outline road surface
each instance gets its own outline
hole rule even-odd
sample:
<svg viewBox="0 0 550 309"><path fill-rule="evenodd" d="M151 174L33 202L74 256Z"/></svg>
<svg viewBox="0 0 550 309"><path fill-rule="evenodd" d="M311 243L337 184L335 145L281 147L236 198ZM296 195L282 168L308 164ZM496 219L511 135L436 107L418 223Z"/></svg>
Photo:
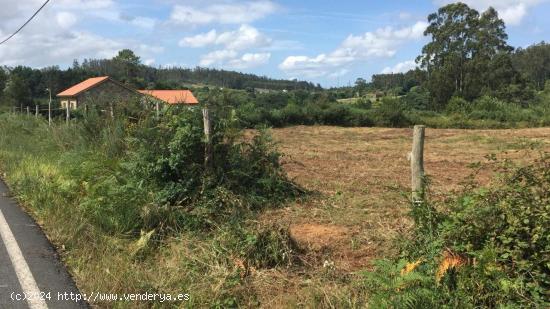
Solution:
<svg viewBox="0 0 550 309"><path fill-rule="evenodd" d="M88 308L87 304L82 301L67 300L71 294L75 295L79 292L72 279L59 259L54 249L34 220L21 209L16 202L9 197L9 190L0 179L0 309L9 308L47 308L51 309L64 308Z"/></svg>

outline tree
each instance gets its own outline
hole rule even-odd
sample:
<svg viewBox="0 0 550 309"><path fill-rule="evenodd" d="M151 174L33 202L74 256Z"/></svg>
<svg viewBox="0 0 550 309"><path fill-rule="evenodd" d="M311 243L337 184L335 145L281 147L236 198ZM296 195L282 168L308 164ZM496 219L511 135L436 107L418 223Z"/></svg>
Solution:
<svg viewBox="0 0 550 309"><path fill-rule="evenodd" d="M545 42L540 42L542 43L532 45L524 49L518 48L512 59L515 67L523 76L535 85L538 90L542 90L547 79L550 79L550 44L546 44Z"/></svg>
<svg viewBox="0 0 550 309"><path fill-rule="evenodd" d="M11 101L12 105L30 105L31 101L32 101L31 94L28 83L22 76L12 73L6 85L5 93L7 98Z"/></svg>
<svg viewBox="0 0 550 309"><path fill-rule="evenodd" d="M436 12L428 16L429 25L423 34L431 37L431 41L423 47L422 54L417 58L417 62L428 72L428 86L437 106L443 106L454 95L471 99L479 96L486 80L484 75L487 65L497 53L508 53L513 49L506 43L507 37L504 23L498 16L496 10L490 8L480 16L479 12L462 3L454 3L442 7Z"/></svg>
<svg viewBox="0 0 550 309"><path fill-rule="evenodd" d="M365 79L361 78L357 78L356 82L355 83L355 87L354 89L358 96L362 96L365 95L368 89L368 85Z"/></svg>
<svg viewBox="0 0 550 309"><path fill-rule="evenodd" d="M141 63L140 57L136 55L132 50L128 49L124 49L119 51L118 55L112 59L116 66L118 66L123 73L122 80L126 83L132 85L136 85L136 80L138 76L138 70Z"/></svg>
<svg viewBox="0 0 550 309"><path fill-rule="evenodd" d="M4 68L0 67L0 100L3 96L5 87L6 87L6 83L8 79L8 76Z"/></svg>

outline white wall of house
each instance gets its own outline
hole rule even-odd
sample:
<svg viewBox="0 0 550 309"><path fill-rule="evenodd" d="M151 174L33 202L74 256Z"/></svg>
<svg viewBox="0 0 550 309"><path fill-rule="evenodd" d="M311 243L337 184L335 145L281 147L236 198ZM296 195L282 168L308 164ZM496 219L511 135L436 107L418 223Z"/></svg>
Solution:
<svg viewBox="0 0 550 309"><path fill-rule="evenodd" d="M61 107L65 109L67 108L67 104L69 104L69 108L74 110L75 109L77 108L77 100L74 100L64 99L60 101L61 103Z"/></svg>

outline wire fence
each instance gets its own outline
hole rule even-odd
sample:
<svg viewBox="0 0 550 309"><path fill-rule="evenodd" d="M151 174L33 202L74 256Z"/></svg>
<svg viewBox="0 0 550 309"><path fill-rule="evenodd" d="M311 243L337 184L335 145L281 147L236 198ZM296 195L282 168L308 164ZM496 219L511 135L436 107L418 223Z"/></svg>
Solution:
<svg viewBox="0 0 550 309"><path fill-rule="evenodd" d="M45 118L51 125L53 121L63 120L67 122L70 120L74 120L83 116L80 110L71 108L55 106L56 107L51 107L47 105L33 105L35 106L28 105L26 106L22 105L17 106L12 106L11 112L15 113L19 113L31 117L37 117ZM106 111L101 110L102 113Z"/></svg>

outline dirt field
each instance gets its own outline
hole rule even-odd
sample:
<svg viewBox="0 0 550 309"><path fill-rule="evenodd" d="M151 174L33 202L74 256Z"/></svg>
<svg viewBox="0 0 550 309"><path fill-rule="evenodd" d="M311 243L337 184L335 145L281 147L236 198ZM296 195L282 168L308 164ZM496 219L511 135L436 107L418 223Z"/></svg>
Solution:
<svg viewBox="0 0 550 309"><path fill-rule="evenodd" d="M407 200L410 183L410 173L407 155L411 148L412 129L356 128L341 128L321 126L307 127L300 126L273 130L274 139L279 142L279 149L284 155L284 165L290 177L304 187L316 193L314 198L302 203L296 203L282 209L270 211L263 215L262 220L289 226L292 237L303 250L303 259L307 266L303 275L278 274L286 279L276 280L275 274L268 275L276 282L265 281L263 287L270 290L268 294L284 297L285 289L303 289L304 285L316 289L321 296L331 300L331 293L345 293L332 277L344 278L355 271L369 267L374 258L387 256L393 253L391 241L408 230L411 224L405 215L408 209ZM493 154L499 159L510 158L517 162L536 159L542 151L550 151L550 128L514 130L459 130L427 129L425 145L425 169L431 180L431 199L440 199L461 188L461 184L475 171L471 165L477 162L488 163L486 156ZM491 167L487 166L477 173L475 179L485 185L491 177ZM282 298L272 304L287 304ZM330 280L326 276L327 268L331 270ZM316 284L309 282L318 280Z"/></svg>

